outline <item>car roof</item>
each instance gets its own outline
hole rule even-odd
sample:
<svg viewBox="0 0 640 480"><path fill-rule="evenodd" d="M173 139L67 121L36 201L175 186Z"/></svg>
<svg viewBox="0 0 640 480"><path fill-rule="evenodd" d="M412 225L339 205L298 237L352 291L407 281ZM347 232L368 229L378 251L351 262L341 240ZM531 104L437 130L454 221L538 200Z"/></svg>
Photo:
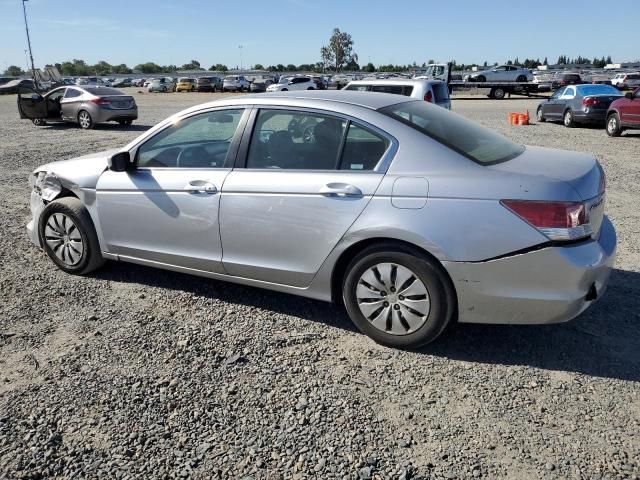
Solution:
<svg viewBox="0 0 640 480"><path fill-rule="evenodd" d="M415 101L415 99L394 94L336 90L305 90L307 91L281 92L274 92L267 94L260 94L229 97L219 100L194 106L177 114L179 116L200 110L223 105L238 106L249 104L258 105L303 106L307 102L316 104L326 104L329 110L331 105L350 105L374 110L402 103Z"/></svg>

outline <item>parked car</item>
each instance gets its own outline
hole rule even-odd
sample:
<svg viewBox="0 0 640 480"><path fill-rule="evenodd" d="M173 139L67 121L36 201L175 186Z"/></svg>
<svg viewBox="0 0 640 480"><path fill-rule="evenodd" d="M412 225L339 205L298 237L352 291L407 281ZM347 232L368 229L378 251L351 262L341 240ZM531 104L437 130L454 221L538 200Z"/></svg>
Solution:
<svg viewBox="0 0 640 480"><path fill-rule="evenodd" d="M199 77L196 82L196 90L199 92L213 92L222 91L223 85L223 79L218 76L208 76L204 77Z"/></svg>
<svg viewBox="0 0 640 480"><path fill-rule="evenodd" d="M33 80L29 79L16 79L0 85L0 94L16 94L22 91L34 91L35 87Z"/></svg>
<svg viewBox="0 0 640 480"><path fill-rule="evenodd" d="M614 137L620 136L623 131L629 129L640 129L640 87L638 87L632 92L627 92L624 97L617 99L611 103L606 115L606 130L608 135Z"/></svg>
<svg viewBox="0 0 640 480"><path fill-rule="evenodd" d="M229 91L236 92L250 91L250 83L245 76L241 75L229 75L224 78L223 83L223 92Z"/></svg>
<svg viewBox="0 0 640 480"><path fill-rule="evenodd" d="M163 77L156 79L152 79L147 88L149 92L171 92L175 91L176 84L173 78L169 77Z"/></svg>
<svg viewBox="0 0 640 480"><path fill-rule="evenodd" d="M192 92L196 90L196 80L192 78L186 77L180 77L176 85L175 90L177 92L185 91L188 92Z"/></svg>
<svg viewBox="0 0 640 480"><path fill-rule="evenodd" d="M537 120L541 122L548 121L562 121L566 127L572 127L584 123L600 123L604 124L608 107L614 101L623 96L616 88L609 85L580 84L582 85L570 85L559 89L549 98L541 102L537 109Z"/></svg>
<svg viewBox="0 0 640 480"><path fill-rule="evenodd" d="M350 79L345 75L340 74L336 74L331 77L329 85L331 88L340 89L344 88L350 81Z"/></svg>
<svg viewBox="0 0 640 480"><path fill-rule="evenodd" d="M21 93L18 97L18 108L21 119L30 119L37 126L41 126L49 122L70 122L79 124L82 129L90 129L98 124L112 121L117 122L122 126L130 126L138 115L137 106L133 97L111 87L89 86L74 86L57 88L43 95L32 93Z"/></svg>
<svg viewBox="0 0 640 480"><path fill-rule="evenodd" d="M11 81L19 80L18 78L14 77L0 77L0 86L1 86Z"/></svg>
<svg viewBox="0 0 640 480"><path fill-rule="evenodd" d="M562 87L569 85L577 85L586 83L581 77L579 73L559 73L553 77L551 84L551 89L554 91Z"/></svg>
<svg viewBox="0 0 640 480"><path fill-rule="evenodd" d="M252 80L250 87L250 90L252 93L265 92L268 87L273 84L273 80L271 78L263 77L257 77Z"/></svg>
<svg viewBox="0 0 640 480"><path fill-rule="evenodd" d="M139 78L141 79L133 79L132 82L132 86L137 87L143 87L145 82L145 79Z"/></svg>
<svg viewBox="0 0 640 480"><path fill-rule="evenodd" d="M397 79L383 80L372 79L368 80L351 81L343 90L364 91L402 95L413 98L430 102L447 109L451 109L451 103L448 86L445 82L439 80L411 79Z"/></svg>
<svg viewBox="0 0 640 480"><path fill-rule="evenodd" d="M640 85L640 73L620 73L611 78L611 84L621 90L634 89Z"/></svg>
<svg viewBox="0 0 640 480"><path fill-rule="evenodd" d="M316 85L316 89L321 90L325 90L329 87L326 83L324 78L320 76L314 76L310 77Z"/></svg>
<svg viewBox="0 0 640 480"><path fill-rule="evenodd" d="M268 86L266 90L268 92L287 91L306 90L313 90L317 89L316 83L314 82L312 78L305 76L294 76L290 77L286 77L279 83Z"/></svg>
<svg viewBox="0 0 640 480"><path fill-rule="evenodd" d="M531 71L526 68L509 65L502 65L489 70L484 70L472 73L466 76L465 80L480 82L528 82L533 81L534 77Z"/></svg>
<svg viewBox="0 0 640 480"><path fill-rule="evenodd" d="M231 97L190 108L166 119L123 148L40 166L31 173L31 218L27 226L28 237L64 272L84 275L100 267L107 258L281 291L327 301L343 301L354 324L377 342L396 347L414 347L434 340L453 322L541 324L568 321L587 309L605 291L614 261L617 241L614 227L604 214L605 183L603 170L593 155L520 145L469 120L424 101L396 95L337 91ZM313 117L314 139L294 141L287 128L291 120Z"/></svg>
<svg viewBox="0 0 640 480"><path fill-rule="evenodd" d="M112 87L116 88L131 87L132 85L132 79L130 78L118 78L120 79L115 79L111 84Z"/></svg>

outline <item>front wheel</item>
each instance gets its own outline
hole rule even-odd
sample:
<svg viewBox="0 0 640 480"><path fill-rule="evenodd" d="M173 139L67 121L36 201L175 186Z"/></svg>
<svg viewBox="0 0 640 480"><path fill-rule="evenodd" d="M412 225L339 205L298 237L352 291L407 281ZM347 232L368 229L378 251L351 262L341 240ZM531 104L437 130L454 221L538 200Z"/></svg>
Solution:
<svg viewBox="0 0 640 480"><path fill-rule="evenodd" d="M288 89L286 88L284 88L280 91L288 91Z"/></svg>
<svg viewBox="0 0 640 480"><path fill-rule="evenodd" d="M119 125L122 127L128 127L132 125L132 120L120 120L122 121L118 121Z"/></svg>
<svg viewBox="0 0 640 480"><path fill-rule="evenodd" d="M32 122L35 126L42 126L46 125L46 120L41 118L36 118L38 119L33 119Z"/></svg>
<svg viewBox="0 0 640 480"><path fill-rule="evenodd" d="M81 128L84 129L91 129L94 127L94 123L91 116L87 111L83 110L79 112L78 117L78 122Z"/></svg>
<svg viewBox="0 0 640 480"><path fill-rule="evenodd" d="M537 111L536 112L536 118L538 122L545 122L546 120L542 111L542 107L538 107Z"/></svg>
<svg viewBox="0 0 640 480"><path fill-rule="evenodd" d="M490 96L495 99L501 100L502 99L506 96L506 92L504 88L499 87L495 87L491 92Z"/></svg>
<svg viewBox="0 0 640 480"><path fill-rule="evenodd" d="M486 82L486 77L483 75L478 75L480 76L476 77L476 81L479 82Z"/></svg>
<svg viewBox="0 0 640 480"><path fill-rule="evenodd" d="M564 124L567 128L571 128L575 126L573 115L571 111L572 110L567 110L564 114L563 118L563 122Z"/></svg>
<svg viewBox="0 0 640 480"><path fill-rule="evenodd" d="M105 261L101 255L99 244L90 215L80 200L75 197L65 197L53 201L47 205L42 214L39 226L39 234L44 249L47 254L60 269L70 274L86 274L102 266Z"/></svg>
<svg viewBox="0 0 640 480"><path fill-rule="evenodd" d="M343 285L343 299L350 318L359 329L378 343L394 347L411 348L426 344L436 339L452 321L455 310L455 297L450 280L445 272L437 262L412 251L392 245L382 245L367 249L356 256L347 269L347 273Z"/></svg>
<svg viewBox="0 0 640 480"><path fill-rule="evenodd" d="M620 124L620 120L617 113L613 113L607 118L606 129L607 134L611 137L618 137L621 135L622 131Z"/></svg>

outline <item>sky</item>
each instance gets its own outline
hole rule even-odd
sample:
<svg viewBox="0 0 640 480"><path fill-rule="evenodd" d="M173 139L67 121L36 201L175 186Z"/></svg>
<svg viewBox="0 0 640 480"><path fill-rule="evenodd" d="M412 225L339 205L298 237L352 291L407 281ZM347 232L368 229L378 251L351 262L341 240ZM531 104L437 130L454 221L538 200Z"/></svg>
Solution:
<svg viewBox="0 0 640 480"><path fill-rule="evenodd" d="M603 15L603 0L537 0L529 4L536 8L522 8L529 3L510 0L401 1L381 0L128 0L27 0L26 7L36 68L77 58L92 64L104 60L112 64L125 63L131 67L149 61L164 65L182 65L195 58L206 68L219 62L233 68L237 66L314 63L320 60L320 47L325 44L336 27L351 34L360 64L371 62L375 65L421 63L431 59L442 62L454 59L459 63L505 62L509 59L545 58L554 64L559 55L594 57L611 56L615 62L640 60L640 0L619 0L607 4ZM0 0L0 71L11 65L26 66L25 53L27 46L21 0Z"/></svg>

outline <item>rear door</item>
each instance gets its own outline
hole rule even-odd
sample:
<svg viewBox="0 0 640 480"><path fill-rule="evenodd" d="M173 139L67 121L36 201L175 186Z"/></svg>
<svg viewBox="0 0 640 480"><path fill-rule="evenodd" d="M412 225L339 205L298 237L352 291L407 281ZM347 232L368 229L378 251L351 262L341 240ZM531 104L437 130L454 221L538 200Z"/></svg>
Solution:
<svg viewBox="0 0 640 480"><path fill-rule="evenodd" d="M330 112L288 108L270 107L256 112L252 133L244 136L239 156L243 164L230 173L223 186L220 211L220 222L224 268L230 275L301 287L308 286L330 252L361 213L372 197L384 175L377 167L381 159L389 153L393 140L373 127L362 125ZM314 125L312 135L300 134L290 130L289 125Z"/></svg>
<svg viewBox="0 0 640 480"><path fill-rule="evenodd" d="M640 87L634 91L632 99L625 98L618 101L620 104L618 108L621 118L621 122L627 125L640 126Z"/></svg>
<svg viewBox="0 0 640 480"><path fill-rule="evenodd" d="M77 88L72 87L68 87L63 97L60 102L61 111L61 115L64 120L75 121L77 118L78 111L82 100L83 91Z"/></svg>

